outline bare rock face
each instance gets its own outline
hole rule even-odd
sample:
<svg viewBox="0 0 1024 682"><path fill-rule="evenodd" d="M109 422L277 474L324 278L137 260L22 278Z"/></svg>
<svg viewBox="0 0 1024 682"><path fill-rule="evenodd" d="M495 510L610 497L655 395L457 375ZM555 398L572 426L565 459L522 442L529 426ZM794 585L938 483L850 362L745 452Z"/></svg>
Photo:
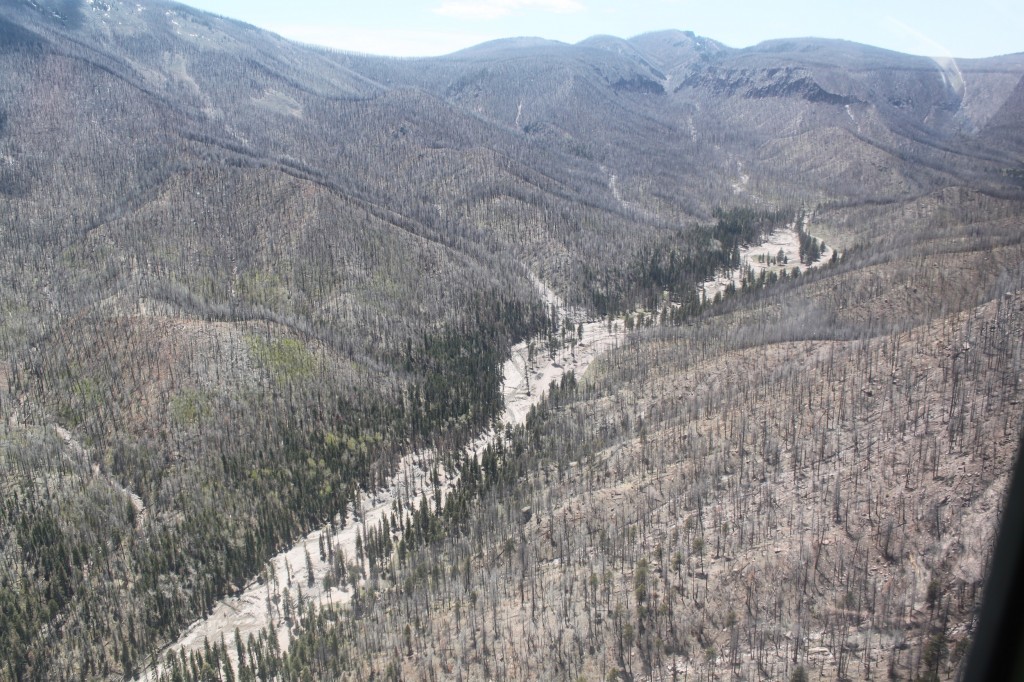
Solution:
<svg viewBox="0 0 1024 682"><path fill-rule="evenodd" d="M749 98L761 98L774 97L778 98L793 97L803 99L809 102L837 105L856 104L861 102L855 98L828 92L818 84L808 72L791 68L774 68L756 71L748 70L729 70L712 67L696 70L677 87L677 93L684 88L702 89L718 95L737 96Z"/></svg>

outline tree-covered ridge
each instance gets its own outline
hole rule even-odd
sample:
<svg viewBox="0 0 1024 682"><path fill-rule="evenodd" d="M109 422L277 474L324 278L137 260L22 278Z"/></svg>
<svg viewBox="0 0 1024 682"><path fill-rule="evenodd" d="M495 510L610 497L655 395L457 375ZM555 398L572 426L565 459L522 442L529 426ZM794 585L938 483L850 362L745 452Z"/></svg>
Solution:
<svg viewBox="0 0 1024 682"><path fill-rule="evenodd" d="M509 429L480 459L463 462L459 488L441 504L425 499L396 504L389 521L367 534L362 553L344 558L356 583L351 609L314 608L293 616L299 636L284 656L264 637L236 646L244 679L383 679L602 678L740 674L778 679L806 679L809 674L864 679L882 674L917 679L953 679L965 656L999 514L991 505L1005 488L1020 425L1022 323L1020 236L1015 220L961 227L928 222L898 249L855 249L841 264L709 309L700 324L655 328L608 357L599 374L582 381L568 374L521 429ZM870 282L886 278L888 303L866 327L855 309L878 296ZM938 300L933 312L894 291L911 272L915 286ZM168 679L187 679L210 658L196 654L168 665ZM958 266L965 290L987 291L980 301L961 301L942 270ZM818 307L801 321L776 315L795 298L813 301ZM974 261L961 231L981 233L994 247ZM940 267L919 269L922 258Z"/></svg>
<svg viewBox="0 0 1024 682"><path fill-rule="evenodd" d="M51 466L63 456L57 444L49 458L31 458L31 443L9 443L11 460L21 457L23 469L4 468L12 489L3 527L12 534L10 564L19 570L4 576L8 588L10 618L4 618L5 657L13 679L68 676L67 665L81 666L87 676L129 664L134 671L146 652L212 606L214 600L244 584L272 554L306 530L344 513L358 493L373 491L389 474L404 448L428 445L453 452L488 423L500 408L500 366L510 343L546 324L542 308L525 308L480 295L460 325L408 340L406 357L398 358L406 378L389 392L366 387L349 398L324 385L319 374L328 369L297 340L264 341L256 328L248 338L252 366L270 379L259 392L254 388L224 393L190 391L174 393L164 425L132 440L122 421L139 392L119 396L132 382L126 379L99 386L81 356L66 357L54 366L43 364L39 379L54 383L44 394L56 396L53 412L84 435L87 445L79 457L94 458L103 478L89 474L89 461L77 462L85 473L50 481ZM113 496L120 533L97 543L95 525L114 502L91 491L111 487L106 478L122 482L142 499L147 511L138 527L136 511L119 488ZM39 655L44 636L59 641L82 628L90 633L99 648L79 660ZM91 360L105 364L119 357L104 345L111 337L98 329ZM38 485L59 486L71 502L38 497ZM19 393L28 377L15 371L10 386ZM81 517L57 509L92 503ZM119 614L117 626L101 620L113 612L128 615L130 628ZM117 562L107 561L102 548L117 552ZM161 452L173 452L171 462L154 456ZM128 362L124 372L144 371ZM118 641L115 652L102 643ZM81 331L75 337L80 343L89 337Z"/></svg>

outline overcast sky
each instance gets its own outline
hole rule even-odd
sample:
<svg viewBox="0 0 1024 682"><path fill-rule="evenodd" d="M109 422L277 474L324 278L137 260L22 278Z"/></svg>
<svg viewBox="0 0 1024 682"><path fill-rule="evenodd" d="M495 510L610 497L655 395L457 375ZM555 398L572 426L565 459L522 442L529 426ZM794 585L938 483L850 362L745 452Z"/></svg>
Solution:
<svg viewBox="0 0 1024 682"><path fill-rule="evenodd" d="M909 53L930 56L980 57L1024 51L1024 2L1020 0L975 0L971 2L944 0L398 0L188 0L185 4L260 26L292 39L351 51L400 56L440 55L500 37L535 36L572 43L600 33L627 38L648 31L668 29L690 30L734 47L746 47L768 39L810 36L845 39Z"/></svg>

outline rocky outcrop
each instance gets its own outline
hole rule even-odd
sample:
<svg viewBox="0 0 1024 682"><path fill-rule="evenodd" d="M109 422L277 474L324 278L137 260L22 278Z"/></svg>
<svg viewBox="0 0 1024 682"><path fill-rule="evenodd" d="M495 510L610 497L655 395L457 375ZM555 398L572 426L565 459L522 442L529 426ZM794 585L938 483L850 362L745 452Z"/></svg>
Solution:
<svg viewBox="0 0 1024 682"><path fill-rule="evenodd" d="M859 103L857 98L828 91L815 81L811 74L802 69L789 67L778 67L760 70L750 69L730 69L713 66L707 66L696 69L680 83L674 92L679 92L685 89L704 89L717 94L759 99L766 98L799 98L810 102L840 105Z"/></svg>

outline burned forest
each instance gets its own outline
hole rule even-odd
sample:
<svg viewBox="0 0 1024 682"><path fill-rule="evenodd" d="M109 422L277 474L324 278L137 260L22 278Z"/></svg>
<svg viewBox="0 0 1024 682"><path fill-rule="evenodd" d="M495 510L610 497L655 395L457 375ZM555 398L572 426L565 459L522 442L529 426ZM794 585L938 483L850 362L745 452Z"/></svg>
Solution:
<svg viewBox="0 0 1024 682"><path fill-rule="evenodd" d="M27 680L666 680L961 680L979 613L1024 416L1024 53L948 63L837 40L782 39L739 50L683 30L562 42L509 38L432 59L378 58L314 47L167 0L2 0L0 25L0 682Z"/></svg>

